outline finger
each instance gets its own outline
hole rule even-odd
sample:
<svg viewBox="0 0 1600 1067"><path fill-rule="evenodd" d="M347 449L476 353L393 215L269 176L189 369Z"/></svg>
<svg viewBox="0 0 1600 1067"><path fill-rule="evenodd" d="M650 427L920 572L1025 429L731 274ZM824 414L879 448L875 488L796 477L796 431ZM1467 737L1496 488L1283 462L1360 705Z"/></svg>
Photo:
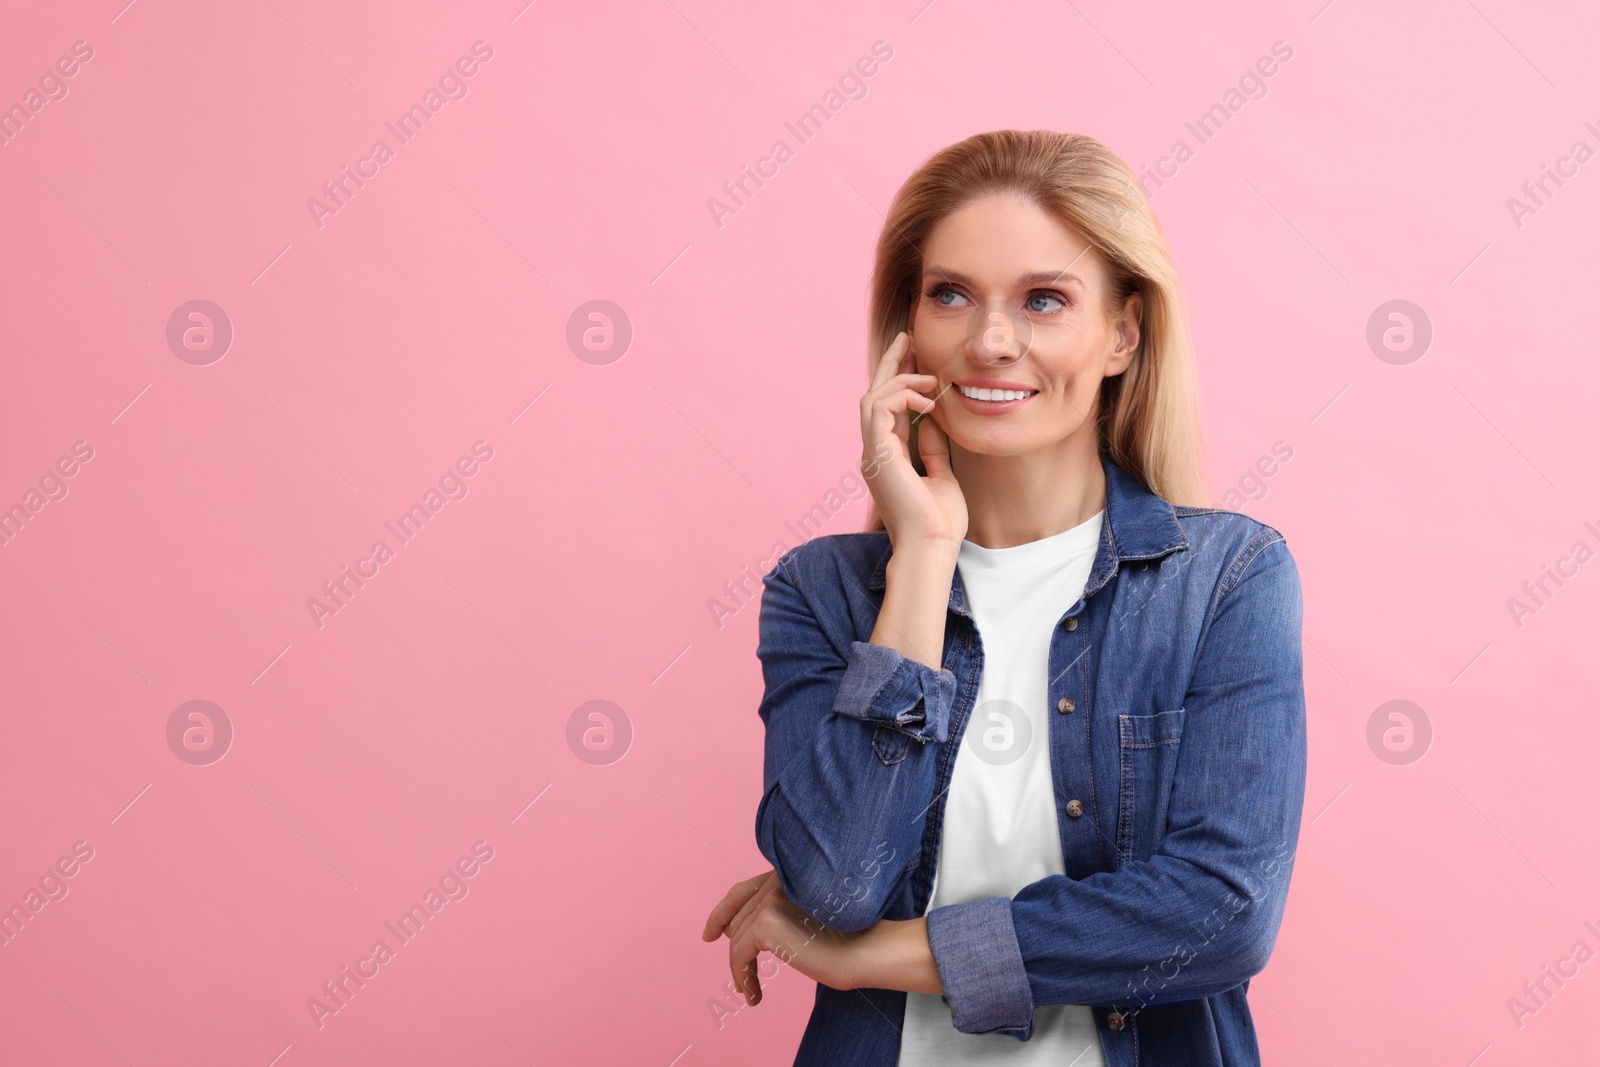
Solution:
<svg viewBox="0 0 1600 1067"><path fill-rule="evenodd" d="M903 330L879 355L873 369L870 386L876 386L894 374L900 364L903 351L907 344L906 336Z"/></svg>
<svg viewBox="0 0 1600 1067"><path fill-rule="evenodd" d="M937 375L903 371L875 384L862 397L863 405L868 405L881 396L890 394L901 388L911 388L921 390L933 390L938 384Z"/></svg>
<svg viewBox="0 0 1600 1067"><path fill-rule="evenodd" d="M934 410L936 402L930 397L909 387L876 397L868 414L868 438L876 442L891 433L900 439L902 445L909 447L909 429L910 411L927 412Z"/></svg>
<svg viewBox="0 0 1600 1067"><path fill-rule="evenodd" d="M728 929L733 919L747 907L750 901L758 895L775 876L775 871L770 869L754 877L735 884L716 907L708 918L703 936L706 941L714 940Z"/></svg>
<svg viewBox="0 0 1600 1067"><path fill-rule="evenodd" d="M861 414L864 450L869 448L869 442L873 440L875 430L883 429L882 420L875 416L875 409L881 401L907 389L924 394L935 389L939 385L936 376L904 373L894 376L874 386L865 393L861 400ZM900 437L903 443L908 441L908 419L902 415L896 415L892 420L896 435Z"/></svg>
<svg viewBox="0 0 1600 1067"><path fill-rule="evenodd" d="M883 398L872 411L867 432L867 440L873 443L874 455L881 455L892 441L899 445L892 453L909 463L911 458L910 429L912 410L924 415L934 409L935 401L910 389ZM885 462L892 462L892 458L884 457Z"/></svg>
<svg viewBox="0 0 1600 1067"><path fill-rule="evenodd" d="M758 965L759 952L745 966L744 970L746 977L746 998L748 1003L753 1006L761 1001L762 991L760 981Z"/></svg>
<svg viewBox="0 0 1600 1067"><path fill-rule="evenodd" d="M725 932L729 923L737 913L741 903L730 894L722 899L708 916L701 938L708 942L716 940Z"/></svg>
<svg viewBox="0 0 1600 1067"><path fill-rule="evenodd" d="M743 908L750 898L757 894L774 872L770 870L763 874L734 885L708 916L702 936L705 941L714 941L722 934L732 920Z"/></svg>
<svg viewBox="0 0 1600 1067"><path fill-rule="evenodd" d="M759 917L768 906L768 902L776 891L779 884L774 877L766 881L745 903L735 916L729 921L727 929L730 940L743 936L746 931Z"/></svg>
<svg viewBox="0 0 1600 1067"><path fill-rule="evenodd" d="M871 384L874 387L889 379L898 371L904 355L910 344L909 335L902 330L886 349L881 353L874 367Z"/></svg>
<svg viewBox="0 0 1600 1067"><path fill-rule="evenodd" d="M922 420L919 424L918 443L924 467L929 477L953 476L949 458L949 438L932 418Z"/></svg>
<svg viewBox="0 0 1600 1067"><path fill-rule="evenodd" d="M745 938L736 938L730 941L730 970L735 988L743 994L748 1004L753 1005L759 1001L761 993L757 961L760 949L751 941Z"/></svg>
<svg viewBox="0 0 1600 1067"><path fill-rule="evenodd" d="M898 437L905 447L906 453L909 457L910 449L910 433L911 413L908 409L910 401L906 402L900 405L893 417L893 433Z"/></svg>

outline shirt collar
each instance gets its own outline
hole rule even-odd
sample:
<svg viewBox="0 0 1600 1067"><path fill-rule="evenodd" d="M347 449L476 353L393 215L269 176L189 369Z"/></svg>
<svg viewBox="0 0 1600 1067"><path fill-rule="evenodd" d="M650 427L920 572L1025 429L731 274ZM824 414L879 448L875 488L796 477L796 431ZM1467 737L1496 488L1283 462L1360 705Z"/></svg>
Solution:
<svg viewBox="0 0 1600 1067"><path fill-rule="evenodd" d="M1086 598L1104 585L1116 572L1120 561L1161 558L1173 551L1188 549L1188 541L1179 524L1172 505L1147 489L1131 474L1113 462L1104 450L1099 453L1106 479L1105 514L1095 561L1083 593ZM882 555L869 581L869 590L880 591L886 588L886 569L893 551L892 543ZM965 614L958 572L952 575L950 608Z"/></svg>

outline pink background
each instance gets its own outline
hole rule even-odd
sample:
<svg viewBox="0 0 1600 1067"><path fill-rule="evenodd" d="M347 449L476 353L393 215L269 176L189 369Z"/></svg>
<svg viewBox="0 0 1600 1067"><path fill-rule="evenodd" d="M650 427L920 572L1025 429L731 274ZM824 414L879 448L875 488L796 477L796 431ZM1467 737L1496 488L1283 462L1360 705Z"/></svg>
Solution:
<svg viewBox="0 0 1600 1067"><path fill-rule="evenodd" d="M1153 197L1191 290L1216 498L1244 482L1239 508L1283 530L1302 570L1311 751L1305 820L1287 915L1272 962L1250 991L1267 1063L1573 1063L1599 1054L1600 962L1590 962L1520 1027L1506 1003L1600 926L1593 783L1599 562L1588 562L1519 626L1506 602L1580 541L1600 549L1593 286L1600 162L1589 161L1519 226L1506 202L1580 140L1600 150L1595 13L1582 5L1422 4L1057 5L636 3L214 4L10 4L0 36L0 105L18 102L81 39L94 54L0 151L5 226L0 506L17 505L79 440L94 454L0 551L5 658L0 905L18 902L80 840L94 855L0 952L1 1062L74 1064L789 1063L814 986L786 968L758 1007L720 1016L727 951L697 938L707 911L733 881L766 868L752 841L762 742L754 602L718 623L709 605L856 466L869 254L893 192L926 155L977 130L1044 127L1094 133L1139 169L1184 138L1196 152ZM448 504L320 628L306 603L356 560L478 440L494 451ZM376 942L478 840L494 857L320 1029L306 1002ZM173 710L197 698L220 706L236 733L224 759L196 767L168 747ZM235 334L223 358L194 366L167 346L168 317L196 298L221 306ZM1424 759L1391 765L1366 740L1374 709L1397 698L1419 705L1433 729ZM568 744L568 720L587 700L613 701L633 731L621 761L592 766ZM1400 365L1379 359L1365 337L1375 309L1412 300L1432 324L1432 346ZM894 53L809 144L784 129L879 40ZM480 39L494 54L407 145L384 130ZM594 364L568 347L568 318L597 298L622 308L634 338ZM1207 144L1185 129L1278 41L1294 52ZM305 203L382 137L396 153L320 228ZM706 203L781 138L796 154L720 227ZM861 498L828 517L825 534L861 528ZM1280 441L1294 454L1253 483L1249 472Z"/></svg>

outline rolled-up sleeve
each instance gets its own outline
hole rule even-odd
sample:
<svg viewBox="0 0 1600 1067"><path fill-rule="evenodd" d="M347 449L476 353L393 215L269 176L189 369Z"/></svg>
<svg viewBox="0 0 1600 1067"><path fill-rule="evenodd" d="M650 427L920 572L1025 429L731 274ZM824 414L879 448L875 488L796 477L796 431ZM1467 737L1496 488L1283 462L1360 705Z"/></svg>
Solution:
<svg viewBox="0 0 1600 1067"><path fill-rule="evenodd" d="M891 725L919 742L947 740L949 711L953 702L955 686L954 675L947 671L937 671L891 647L853 640L848 664L831 709L842 716Z"/></svg>
<svg viewBox="0 0 1600 1067"><path fill-rule="evenodd" d="M1234 562L1205 632L1185 699L1186 723L1169 801L1166 834L1152 856L1080 878L1054 874L1027 885L1011 898L987 898L933 909L927 917L930 944L958 1031L1029 1034L1035 1004L1149 1005L1201 999L1238 986L1266 966L1283 916L1303 806L1306 769L1306 738L1301 639L1302 604L1297 568L1280 536L1251 542Z"/></svg>
<svg viewBox="0 0 1600 1067"><path fill-rule="evenodd" d="M1016 936L1009 899L988 897L962 906L933 909L927 916L928 935L943 988L942 996L952 1012L954 1028L964 1033L997 1033L1028 1039L1033 1030L1033 1001L1026 968Z"/></svg>
<svg viewBox="0 0 1600 1067"><path fill-rule="evenodd" d="M766 728L763 795L756 813L756 841L790 900L822 924L845 931L865 930L884 915L896 887L915 859L935 789L938 750L946 738L956 691L955 675L911 659L892 648L854 639L847 622L824 623L819 617L842 620L848 616L842 597L867 595L841 581L834 561L811 542L784 557L764 578L757 651L766 687L759 710Z"/></svg>

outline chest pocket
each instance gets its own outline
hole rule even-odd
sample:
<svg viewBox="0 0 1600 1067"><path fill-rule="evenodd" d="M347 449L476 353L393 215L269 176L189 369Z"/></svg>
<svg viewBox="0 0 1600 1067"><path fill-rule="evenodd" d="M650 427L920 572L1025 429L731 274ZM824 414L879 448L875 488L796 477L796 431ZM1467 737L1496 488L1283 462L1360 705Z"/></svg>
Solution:
<svg viewBox="0 0 1600 1067"><path fill-rule="evenodd" d="M1185 718L1184 708L1147 716L1118 715L1120 750L1120 798L1117 828L1117 849L1118 867L1130 861L1148 859L1164 837L1170 794L1173 783Z"/></svg>

